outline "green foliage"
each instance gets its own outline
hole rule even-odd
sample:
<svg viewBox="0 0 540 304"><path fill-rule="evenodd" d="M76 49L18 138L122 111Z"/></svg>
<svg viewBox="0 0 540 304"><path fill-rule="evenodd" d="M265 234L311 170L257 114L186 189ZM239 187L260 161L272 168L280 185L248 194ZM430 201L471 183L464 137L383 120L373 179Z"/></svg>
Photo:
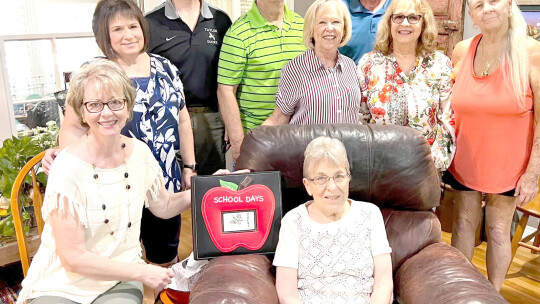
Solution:
<svg viewBox="0 0 540 304"><path fill-rule="evenodd" d="M58 133L59 129L55 121L49 121L46 125L48 127L37 127L25 132L19 133L23 136L28 136L32 137L32 140L38 144L42 151L52 147L56 146L56 137Z"/></svg>
<svg viewBox="0 0 540 304"><path fill-rule="evenodd" d="M13 184L18 174L24 165L32 158L40 152L56 145L56 135L58 132L58 128L55 122L48 122L46 128L38 127L27 132L22 133L9 139L4 140L0 149L0 195L10 200ZM0 236L12 236L14 233L13 222L10 207L7 212L0 220ZM25 230L29 230L28 225L31 221L29 214L25 209L31 203L30 199L26 193L20 193L20 201L22 209L23 221L25 224ZM37 173L37 180L44 185L46 185L47 176L42 172ZM25 180L25 184L31 184L31 177L27 176Z"/></svg>
<svg viewBox="0 0 540 304"><path fill-rule="evenodd" d="M2 235L8 237L13 236L15 232L14 227L12 215L10 214L9 216L1 220L0 221L0 235Z"/></svg>
<svg viewBox="0 0 540 304"><path fill-rule="evenodd" d="M41 152L41 147L36 143L38 142L32 140L32 137L27 136L20 138L14 137L11 139L7 139L3 142L3 146L0 150L0 193L7 198L11 198L11 189L16 178L20 170L29 159Z"/></svg>

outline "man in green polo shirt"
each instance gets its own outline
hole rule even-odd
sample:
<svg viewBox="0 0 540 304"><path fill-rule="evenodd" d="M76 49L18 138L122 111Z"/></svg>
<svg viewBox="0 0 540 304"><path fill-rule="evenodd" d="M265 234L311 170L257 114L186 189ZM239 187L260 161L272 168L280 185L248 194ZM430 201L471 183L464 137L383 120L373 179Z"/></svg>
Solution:
<svg viewBox="0 0 540 304"><path fill-rule="evenodd" d="M237 159L244 134L251 129L260 125L272 113L275 106L275 95L283 66L293 58L305 51L302 39L303 33L303 18L294 12L288 9L283 0L256 0L249 11L234 22L224 37L218 68L218 102L231 146L233 159Z"/></svg>

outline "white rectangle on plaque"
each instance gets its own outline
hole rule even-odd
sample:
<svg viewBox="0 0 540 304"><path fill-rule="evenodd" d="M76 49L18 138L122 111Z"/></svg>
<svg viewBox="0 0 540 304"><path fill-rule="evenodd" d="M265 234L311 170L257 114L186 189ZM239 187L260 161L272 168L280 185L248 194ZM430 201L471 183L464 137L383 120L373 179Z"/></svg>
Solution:
<svg viewBox="0 0 540 304"><path fill-rule="evenodd" d="M256 210L242 210L244 211L224 212L222 213L223 233L230 233L250 231L256 231Z"/></svg>

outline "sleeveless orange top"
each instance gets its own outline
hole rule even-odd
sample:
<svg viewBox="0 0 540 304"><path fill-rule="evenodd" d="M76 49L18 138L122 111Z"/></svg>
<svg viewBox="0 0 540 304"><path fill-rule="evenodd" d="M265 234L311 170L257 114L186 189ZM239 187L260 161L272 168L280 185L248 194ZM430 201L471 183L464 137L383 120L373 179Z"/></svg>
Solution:
<svg viewBox="0 0 540 304"><path fill-rule="evenodd" d="M456 76L456 80L451 97L451 105L455 114L456 140L456 152L449 170L460 183L472 189L487 193L501 193L514 189L520 176L524 173L528 163L532 147L534 118L533 113L533 100L531 87L527 88L525 101L525 108L520 107L511 89L507 85L509 79L504 77L503 67L500 67L491 74L485 77L477 77L474 73L474 58L481 35L474 38L464 59L463 66Z"/></svg>

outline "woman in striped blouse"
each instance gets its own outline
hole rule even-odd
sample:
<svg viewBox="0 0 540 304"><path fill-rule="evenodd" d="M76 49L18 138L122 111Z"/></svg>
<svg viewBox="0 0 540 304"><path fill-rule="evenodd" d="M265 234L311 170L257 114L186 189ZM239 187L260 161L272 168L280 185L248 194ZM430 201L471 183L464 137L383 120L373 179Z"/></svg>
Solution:
<svg viewBox="0 0 540 304"><path fill-rule="evenodd" d="M293 59L283 68L276 97L276 108L270 117L262 125L296 124L300 125L330 123L359 123L359 117L361 97L360 87L355 72L355 63L349 58L339 53L337 48L346 44L351 36L351 20L347 9L341 0L317 0L311 5L306 14L304 28L304 43L307 47L307 51Z"/></svg>

